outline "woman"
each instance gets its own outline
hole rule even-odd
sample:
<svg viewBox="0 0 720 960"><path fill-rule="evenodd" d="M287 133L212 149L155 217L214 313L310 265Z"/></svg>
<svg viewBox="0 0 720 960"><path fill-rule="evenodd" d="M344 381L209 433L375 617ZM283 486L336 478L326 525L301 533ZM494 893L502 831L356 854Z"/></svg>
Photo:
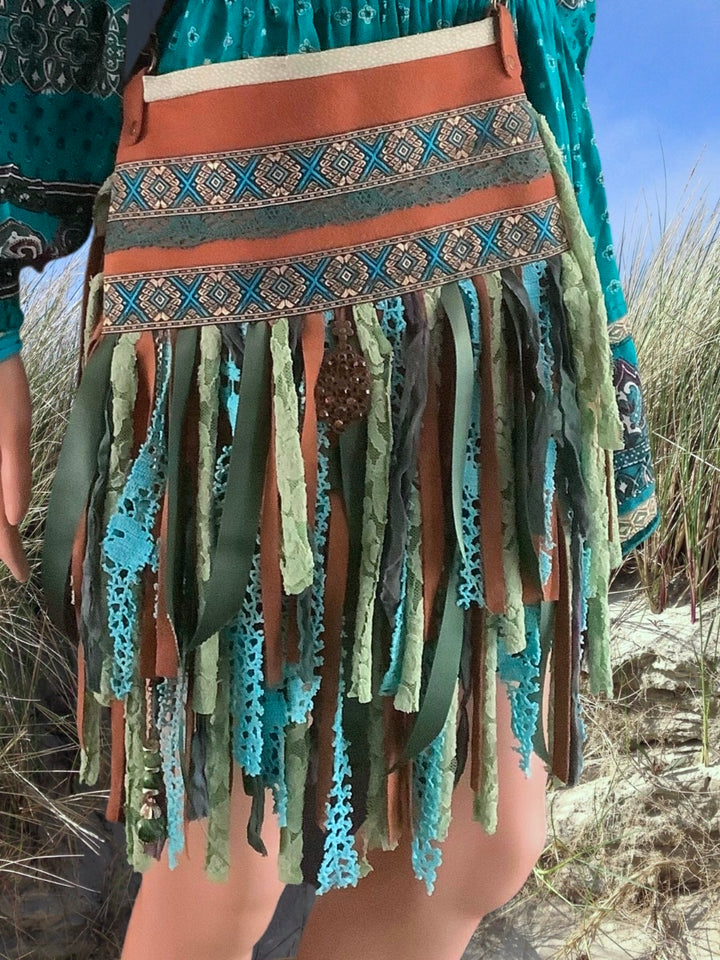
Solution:
<svg viewBox="0 0 720 960"><path fill-rule="evenodd" d="M526 93L549 120L555 139L513 85L515 46L502 9L479 57L503 95L447 116L453 131L472 123L474 151L449 164L453 138L408 153L407 144L429 128L391 126L405 177L386 174L381 210L422 218L393 183L420 183L437 205L457 203L482 181L450 188L468 167L493 190L555 188L530 206L503 211L494 229L515 237L513 250L482 270L468 253L450 283L422 283L411 263L397 292L347 298L347 307L308 312L292 291L267 321L246 325L228 298L242 244L291 243L308 228L318 195L324 204L316 229L355 210L347 229L382 222L371 180L352 172L352 158L388 132L381 123L340 150L332 137L310 139L301 116L269 112L256 123L261 142L286 145L293 136L261 137L279 122L301 132L290 150L253 154L228 126L252 127L256 105L235 74L202 71L209 64L353 46L485 21L488 5L245 6L208 0L171 3L158 27L157 75L128 86L123 133L107 213L95 222L106 237L103 310L97 311L97 266L91 273L80 401L96 417L89 433L78 413L71 421L50 509L43 573L52 613L80 641L81 735L86 780L97 764L98 703L111 706L114 733L110 816L126 818L129 858L144 876L122 956L246 957L271 916L283 881L312 880L322 892L303 937L299 957L459 957L478 921L520 889L545 842L544 795L547 772L570 786L582 770L579 669L584 639L593 689L609 692L607 590L610 571L657 523L631 340L616 323L623 314L592 133L584 108L582 74L595 6L531 0L513 4ZM76 40L55 47L78 58L82 37L105 50L96 75L68 70L89 117L112 127L123 4L67 4L63 24L9 10L13 37L39 49L56 30ZM0 424L5 522L1 554L20 580L28 575L16 529L29 498L29 398L17 352L0 364L1 383L16 402ZM19 264L67 251L19 200L3 250L9 290ZM235 516L248 516L249 549L234 551L223 590L217 574ZM519 217L546 203L542 254L529 252ZM75 205L44 211L59 222L87 219L88 189L73 181ZM342 402L330 357L356 379L356 415ZM260 201L239 201L238 163L249 156ZM9 293L4 308L7 353L17 346L19 310ZM191 316L203 318L200 340L158 332ZM202 632L208 609L220 610L243 569L241 599ZM322 174L294 172L308 155L302 136L317 151ZM17 77L27 111L32 77L23 60ZM428 157L441 151L445 165L441 184ZM79 521L60 512L77 492ZM254 373L272 378L272 406ZM330 99L313 124L343 109ZM427 46L401 48L420 64ZM8 151L14 178L23 177L12 146ZM213 115L214 106L231 102L236 113ZM201 291L188 307L190 275ZM120 332L99 345L108 322ZM308 217L293 227L294 202ZM63 594L71 560L71 605ZM60 71L47 72L57 98ZM385 249L402 261L402 243ZM177 128L156 118L184 117ZM176 91L173 73L192 88ZM86 479L71 483L78 462Z"/></svg>

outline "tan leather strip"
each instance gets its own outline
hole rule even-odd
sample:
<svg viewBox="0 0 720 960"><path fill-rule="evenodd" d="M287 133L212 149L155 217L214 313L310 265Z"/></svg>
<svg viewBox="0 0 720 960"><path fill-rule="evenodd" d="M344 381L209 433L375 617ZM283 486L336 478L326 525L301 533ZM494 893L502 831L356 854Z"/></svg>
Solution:
<svg viewBox="0 0 720 960"><path fill-rule="evenodd" d="M552 656L552 670L554 694L553 707L553 726L552 771L563 783L567 783L569 776L571 717L571 661L572 639L571 594L569 552L569 546L564 534L560 537L559 554L560 582L560 594L556 609Z"/></svg>
<svg viewBox="0 0 720 960"><path fill-rule="evenodd" d="M262 503L260 553L262 609L264 632L265 679L270 687L278 686L282 680L282 647L281 624L282 584L280 564L281 536L279 497L275 456L276 434L274 404L271 409L270 435Z"/></svg>
<svg viewBox="0 0 720 960"><path fill-rule="evenodd" d="M124 790L125 758L125 709L123 700L112 700L110 705L111 723L111 760L109 797L106 812L106 819L111 822L117 822L121 820Z"/></svg>
<svg viewBox="0 0 720 960"><path fill-rule="evenodd" d="M444 511L442 477L439 455L440 446L439 429L439 415L437 389L431 369L429 374L427 399L422 423L418 467L422 535L421 552L423 580L424 636L427 641L444 562Z"/></svg>
<svg viewBox="0 0 720 960"><path fill-rule="evenodd" d="M139 669L140 675L143 679L155 677L156 671L157 635L154 609L155 603L155 592L157 576L148 564L143 570L141 576L141 590L139 635L140 639L139 662ZM153 530L153 537L157 538L160 532L160 514L157 515Z"/></svg>
<svg viewBox="0 0 720 960"><path fill-rule="evenodd" d="M297 598L294 594L287 598L287 615L286 628L285 659L287 663L299 663L300 659L300 638L297 617Z"/></svg>
<svg viewBox="0 0 720 960"><path fill-rule="evenodd" d="M305 471L305 478L307 493L308 522L314 530L317 487L317 471L318 467L317 446L317 416L315 398L315 388L324 353L325 329L325 321L322 313L310 313L305 316L302 334L302 346L305 376L305 404L301 438L301 448Z"/></svg>
<svg viewBox="0 0 720 960"><path fill-rule="evenodd" d="M481 516L483 568L485 579L485 597L487 609L492 613L501 614L505 612L506 590L503 562L502 508L495 422L495 404L492 375L492 309L484 278L476 277L473 281L477 291L480 305L482 336L481 369Z"/></svg>
<svg viewBox="0 0 720 960"><path fill-rule="evenodd" d="M470 778L471 788L475 793L479 792L481 784L483 729L483 712L485 689L485 668L487 649L487 636L485 628L485 610L472 604L471 615L472 656L471 662L472 684L472 725L470 743Z"/></svg>
<svg viewBox="0 0 720 960"><path fill-rule="evenodd" d="M560 582L559 571L559 546L558 542L559 534L558 509L557 495L554 494L553 499L551 519L552 520L551 533L554 546L551 555L551 573L549 578L544 587L544 592L543 599L547 601L557 601L559 598Z"/></svg>
<svg viewBox="0 0 720 960"><path fill-rule="evenodd" d="M409 807L412 798L408 794L407 768L412 769L412 763L402 765L388 775L386 779L386 802L388 839L391 844L395 844L408 826ZM405 714L395 710L391 697L383 697L383 721L385 760L387 770L394 766L400 759L409 732L404 721Z"/></svg>
<svg viewBox="0 0 720 960"><path fill-rule="evenodd" d="M169 504L166 490L161 507L160 518L159 551L157 586L157 618L154 625L156 636L156 646L155 675L159 677L176 678L178 674L178 659L177 640L168 614L166 602L167 538L168 508Z"/></svg>
<svg viewBox="0 0 720 960"><path fill-rule="evenodd" d="M341 634L348 573L349 535L345 506L340 489L331 489L329 493L330 503L325 598L325 612L323 638L324 644L324 661L321 671L321 683L317 698L318 748L318 768L316 817L319 826L324 830L325 816L325 803L332 785L333 751L333 725L337 702L341 653Z"/></svg>

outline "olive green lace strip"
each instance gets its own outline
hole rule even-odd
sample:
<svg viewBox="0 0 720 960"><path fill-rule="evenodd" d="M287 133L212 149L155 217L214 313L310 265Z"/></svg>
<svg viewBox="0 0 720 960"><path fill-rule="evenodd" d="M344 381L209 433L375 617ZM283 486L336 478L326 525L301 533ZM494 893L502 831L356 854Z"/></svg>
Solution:
<svg viewBox="0 0 720 960"><path fill-rule="evenodd" d="M131 689L125 701L125 822L127 855L128 861L135 870L143 873L154 862L153 858L144 853L142 843L136 834L142 800L143 788L144 763L142 750L145 719L144 712L144 699L142 683L136 675L133 680Z"/></svg>
<svg viewBox="0 0 720 960"><path fill-rule="evenodd" d="M289 342L289 324L287 318L281 318L272 325L270 341L274 390L275 450L278 489L280 498L282 543L281 556L281 568L285 593L291 595L301 594L313 581L313 555L308 538L307 521L307 493L299 430L299 402L293 375L293 360Z"/></svg>
<svg viewBox="0 0 720 960"><path fill-rule="evenodd" d="M100 767L100 739L101 707L93 693L86 686L83 692L84 705L83 710L83 737L84 745L81 751L79 778L80 782L90 786L96 784L98 780Z"/></svg>
<svg viewBox="0 0 720 960"><path fill-rule="evenodd" d="M424 610L422 556L421 549L422 541L420 495L418 487L413 485L408 505L407 571L405 605L405 633L403 657L400 680L394 700L394 708L405 713L419 712L422 666L422 658L424 643Z"/></svg>
<svg viewBox="0 0 720 960"><path fill-rule="evenodd" d="M487 616L486 640L487 646L485 664L482 733L481 787L475 797L473 818L481 823L487 834L495 834L497 826L498 790L497 729L497 647L498 639L497 624L498 616Z"/></svg>
<svg viewBox="0 0 720 960"><path fill-rule="evenodd" d="M456 751L457 741L456 732L459 701L459 681L456 686L448 715L443 732L442 783L440 797L440 815L437 836L438 841L444 841L447 836L452 817L451 809L456 767Z"/></svg>
<svg viewBox="0 0 720 960"><path fill-rule="evenodd" d="M281 828L278 869L280 878L284 883L299 884L304 881L301 867L303 856L303 822L304 800L309 761L309 722L300 724L290 723L286 729L285 752L285 772L287 792L287 825Z"/></svg>
<svg viewBox="0 0 720 960"><path fill-rule="evenodd" d="M199 453L197 494L197 527L196 531L198 596L203 602L205 585L209 579L211 570L213 486L216 452L219 399L218 390L222 338L218 327L210 325L202 328L200 335L200 357L197 375L198 398L199 402L198 429ZM219 639L217 632L201 644L195 652L192 703L196 713L209 715L214 713L217 690L218 652Z"/></svg>
<svg viewBox="0 0 720 960"><path fill-rule="evenodd" d="M503 328L501 279L499 273L495 272L485 277L492 311L491 326L492 373L497 455L501 498L503 542L503 565L506 590L506 604L503 627L503 635L508 653L513 654L522 651L526 645L526 639L515 509L516 505L513 446L513 403L508 393L506 376L507 366L507 350Z"/></svg>
<svg viewBox="0 0 720 960"><path fill-rule="evenodd" d="M366 303L353 307L357 336L371 376L371 398L368 416L366 474L363 510L362 551L360 567L357 612L353 650L351 684L348 694L367 704L371 700L372 646L373 618L386 520L389 488L389 475L392 444L391 401L392 346L383 333L373 306Z"/></svg>

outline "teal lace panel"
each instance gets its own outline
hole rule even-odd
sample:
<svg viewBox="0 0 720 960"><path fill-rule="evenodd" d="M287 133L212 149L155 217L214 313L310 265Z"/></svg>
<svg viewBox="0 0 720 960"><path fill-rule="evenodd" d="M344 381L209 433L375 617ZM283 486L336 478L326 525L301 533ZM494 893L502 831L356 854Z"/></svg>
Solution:
<svg viewBox="0 0 720 960"><path fill-rule="evenodd" d="M533 748L533 740L539 717L539 704L535 698L539 690L540 638L540 604L524 606L525 621L526 646L521 652L511 655L507 653L503 642L498 642L498 670L501 679L506 685L512 708L512 729L520 747L513 747L520 755L520 767L529 777L530 773L530 758ZM498 639L503 640L502 632L503 618L499 617Z"/></svg>
<svg viewBox="0 0 720 960"><path fill-rule="evenodd" d="M233 719L233 756L249 775L256 776L261 774L263 751L264 678L263 672L264 630L261 596L260 567L260 535L258 531L248 587L241 612L227 628L231 662L231 712Z"/></svg>
<svg viewBox="0 0 720 960"><path fill-rule="evenodd" d="M481 443L481 381L479 373L481 342L479 303L474 284L468 279L458 283L463 299L468 320L473 356L473 363L475 372L470 426L467 443L462 496L462 529L465 556L461 561L458 587L459 605L467 610L472 602L479 606L484 606L484 584L481 549L480 485Z"/></svg>
<svg viewBox="0 0 720 960"><path fill-rule="evenodd" d="M319 420L317 427L318 435L318 468L315 513L315 529L309 531L314 561L313 585L299 599L297 606L300 641L300 665L288 664L285 668L286 691L290 720L296 723L303 723L311 711L320 683L319 670L324 661L323 652L325 569L325 557L330 510L328 468L329 435L326 424ZM326 346L330 332L326 326Z"/></svg>
<svg viewBox="0 0 720 960"><path fill-rule="evenodd" d="M181 759L185 741L185 725L187 686L185 678L162 680L158 685L158 713L157 722L160 733L160 747L167 811L167 835L168 863L171 870L177 866L177 858L184 848L184 824L185 790Z"/></svg>
<svg viewBox="0 0 720 960"><path fill-rule="evenodd" d="M412 845L412 862L415 876L425 883L428 894L432 894L437 877L437 871L442 861L442 851L440 846L433 846L433 841L437 841L441 822L442 811L443 761L445 749L446 731L444 727L441 732L426 749L418 755L413 764L413 803L415 818Z"/></svg>
<svg viewBox="0 0 720 960"><path fill-rule="evenodd" d="M354 845L351 797L351 770L348 752L348 744L343 731L343 705L345 684L342 664L333 729L334 733L333 748L333 778L332 785L326 804L326 833L322 863L318 872L318 896L333 888L342 888L356 885L360 875L359 857Z"/></svg>
<svg viewBox="0 0 720 960"><path fill-rule="evenodd" d="M165 426L168 387L171 367L171 348L168 340L162 339L157 344L158 355L156 381L158 385L148 433L130 469L128 477L109 522L102 545L102 566L107 575L108 629L115 649L111 685L116 698L123 699L129 694L136 665L141 571L148 565L157 570L157 546L152 533L165 485L167 456Z"/></svg>
<svg viewBox="0 0 720 960"><path fill-rule="evenodd" d="M288 708L283 690L265 689L265 707L263 717L263 738L262 777L264 785L272 790L273 798L273 812L278 816L278 825L282 828L287 827L287 805L288 797L285 766L285 729L288 723Z"/></svg>

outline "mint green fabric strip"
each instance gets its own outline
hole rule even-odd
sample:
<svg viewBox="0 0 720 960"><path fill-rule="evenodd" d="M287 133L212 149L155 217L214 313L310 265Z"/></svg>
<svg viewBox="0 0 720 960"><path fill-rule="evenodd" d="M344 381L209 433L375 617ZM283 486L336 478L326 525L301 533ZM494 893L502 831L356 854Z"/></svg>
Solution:
<svg viewBox="0 0 720 960"><path fill-rule="evenodd" d="M314 560L308 537L307 520L307 495L303 457L301 449L297 394L293 373L293 360L289 342L289 324L287 318L281 318L272 325L270 341L272 357L274 391L273 396L275 423L275 459L281 510L281 529L282 535L281 568L284 590L287 595L299 595L313 583Z"/></svg>

